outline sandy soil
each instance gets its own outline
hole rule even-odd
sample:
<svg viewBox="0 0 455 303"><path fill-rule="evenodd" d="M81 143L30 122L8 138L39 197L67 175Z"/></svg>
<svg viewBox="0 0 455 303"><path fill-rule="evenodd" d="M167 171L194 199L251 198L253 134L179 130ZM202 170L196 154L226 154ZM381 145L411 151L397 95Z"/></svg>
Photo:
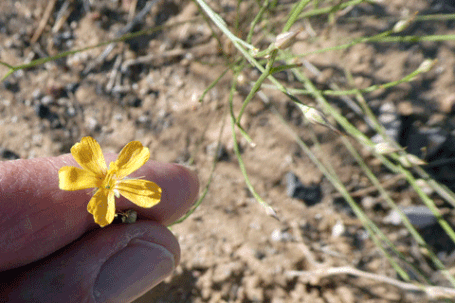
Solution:
<svg viewBox="0 0 455 303"><path fill-rule="evenodd" d="M248 107L242 124L254 141L255 148L238 136L247 170L255 189L277 211L280 221L270 218L249 193L234 153L227 103L232 74L228 73L206 96L201 104L198 100L207 86L225 70L226 62L221 52L234 55L234 49L223 36L220 46L192 1L157 2L135 30L187 21L182 24L117 45L101 63L95 64L105 47L96 48L15 73L5 80L0 88L0 155L3 160L57 155L69 152L70 147L83 136L90 135L100 143L105 151L117 152L130 140L139 140L151 150L154 160L192 164L200 175L202 189L207 184L219 134L224 150L215 170L211 186L201 207L183 223L172 227L181 244L182 261L175 274L136 302L322 302L337 303L366 302L426 302L422 293L412 293L369 279L340 275L318 279L292 275L292 271L308 271L348 265L364 271L397 279L396 273L369 238L362 225L323 175L299 148L289 131L273 112L271 103L304 141L311 144L311 134L296 106L281 93L268 89L261 90L270 103L266 105L258 95ZM307 60L322 72L317 77L302 66L303 71L322 89L334 83L343 88L362 88L399 79L415 70L425 58L438 58L437 66L411 83L405 83L388 90L379 90L365 97L375 112L385 103L393 104L399 116L413 116L420 126L439 126L449 132L453 130L454 81L455 59L453 42L425 42L404 44L382 43L360 44L344 50L305 56ZM113 38L130 21L131 1L96 1L88 12L80 0L70 6L68 18L60 22L58 16L64 2L59 0L36 43L30 42L43 16L48 1L19 1L7 0L0 3L0 60L13 65L65 51L93 45ZM404 1L393 0L371 5L364 4L336 16L332 24L324 18L298 22L307 28L290 51L299 54L337 45L361 36L371 36L388 29L406 12L435 13L454 12L449 1ZM425 257L421 257L415 244L402 227L384 223L388 208L375 191L367 191L355 198L370 217L435 284L447 285ZM325 161L330 161L342 181L353 193L371 186L342 144L338 135L322 127L315 127L315 132L322 145L310 148ZM314 207L286 195L285 174L293 171L305 185L320 186L322 198ZM453 21L415 22L404 34L455 34ZM421 204L404 182L397 181L386 189L403 206ZM235 110L239 109L250 89L249 83L259 77L257 70L246 68L242 75L244 80L234 98ZM232 25L235 21L235 1L207 2ZM385 182L392 176L366 151L360 151L381 181ZM258 8L255 1L244 1L241 6L241 23L249 24ZM367 127L336 98L330 98L353 123L370 135ZM291 76L283 71L276 78L289 85L296 84ZM277 10L266 27L286 16L281 10ZM261 37L257 42L259 47L267 47L273 37ZM135 15L144 7L145 1L139 0ZM312 98L301 96L303 102L314 104ZM352 74L352 84L347 80L345 70ZM451 269L454 264L447 261L446 266Z"/></svg>

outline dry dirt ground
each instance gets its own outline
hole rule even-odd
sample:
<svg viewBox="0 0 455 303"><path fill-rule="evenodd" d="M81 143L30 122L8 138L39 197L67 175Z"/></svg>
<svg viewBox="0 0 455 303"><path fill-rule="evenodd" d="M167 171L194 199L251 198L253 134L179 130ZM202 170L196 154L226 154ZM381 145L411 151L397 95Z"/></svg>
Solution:
<svg viewBox="0 0 455 303"><path fill-rule="evenodd" d="M133 29L137 31L159 25L183 23L116 45L103 60L98 61L106 46L71 55L30 69L16 72L5 80L0 88L0 155L3 160L51 156L67 153L72 145L86 135L96 138L105 151L117 152L130 140L139 140L151 150L154 160L170 162L191 163L199 173L202 190L207 183L220 130L223 147L208 194L199 209L183 223L171 227L181 243L182 263L172 276L136 302L320 302L337 303L366 302L427 302L425 296L372 280L345 275L340 275L311 280L303 276L292 276L290 271L306 271L349 265L361 270L396 279L397 275L385 258L368 237L362 225L311 161L299 148L288 130L261 98L255 97L248 107L242 123L257 146L253 148L239 135L239 142L251 181L260 195L277 211L280 221L270 218L248 192L233 150L232 136L226 109L232 73L228 73L205 97L201 104L198 100L205 88L225 70L226 59L236 51L223 36L218 44L193 1L157 1ZM323 74L316 76L302 66L303 71L321 88L327 88L330 82L349 89L344 70L348 70L353 76L353 85L359 88L399 79L416 69L425 58L438 58L435 69L412 82L365 96L375 112L385 103L394 104L399 117L412 116L420 126L438 126L449 132L453 130L454 80L455 59L453 42L402 43L361 44L340 51L309 55L304 58L320 69ZM3 0L0 4L0 60L15 65L68 50L81 48L112 39L145 7L147 1L57 1L39 34L39 29L49 1L27 1ZM306 30L290 51L297 54L340 44L357 37L374 35L390 28L405 12L436 13L454 13L451 1L405 1L394 0L360 5L354 9L337 14L331 22L326 16L299 22ZM383 223L389 210L375 191L367 191L355 198L369 216L434 284L447 285L427 259L419 256L418 249L403 227ZM315 127L321 147L311 146L314 152L333 165L341 179L352 192L371 187L341 143L338 135L321 127ZM281 93L264 89L263 93L304 141L311 145L310 131L296 107ZM286 195L285 176L287 172L294 172L304 184L321 186L322 200L313 207ZM450 21L416 22L405 34L454 34L454 23ZM388 187L390 194L403 206L422 204L403 182L397 181ZM207 1L232 26L236 21L236 0ZM246 68L234 102L236 112L250 89L249 83L259 77L257 70ZM256 1L242 1L240 24L249 24L258 8ZM366 151L361 152L382 183L392 177ZM263 49L273 40L258 31L256 43ZM286 16L281 9L277 9L266 27ZM346 114L361 130L369 131L354 114ZM288 73L281 73L276 78L290 85L294 81ZM336 98L331 98L343 113L348 112ZM448 257L444 260L450 271L455 262ZM302 96L301 101L312 104L312 98ZM278 1L285 9L292 1ZM1 76L8 71L0 67Z"/></svg>

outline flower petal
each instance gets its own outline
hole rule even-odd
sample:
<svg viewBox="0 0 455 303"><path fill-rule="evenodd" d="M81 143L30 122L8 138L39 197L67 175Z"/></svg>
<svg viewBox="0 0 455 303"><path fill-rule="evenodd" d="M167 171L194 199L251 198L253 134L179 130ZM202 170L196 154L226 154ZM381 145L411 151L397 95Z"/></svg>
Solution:
<svg viewBox="0 0 455 303"><path fill-rule="evenodd" d="M109 169L117 169L117 179L122 179L136 170L146 163L150 156L149 148L143 146L140 141L132 141L125 146L121 151L116 161L110 165Z"/></svg>
<svg viewBox="0 0 455 303"><path fill-rule="evenodd" d="M78 190L99 187L102 181L98 178L90 171L76 167L68 166L60 168L58 173L59 177L59 188L63 190L73 191Z"/></svg>
<svg viewBox="0 0 455 303"><path fill-rule="evenodd" d="M76 161L81 167L90 171L99 176L104 176L107 170L106 163L100 146L96 140L91 137L87 136L82 138L80 142L75 144L71 149L71 153Z"/></svg>
<svg viewBox="0 0 455 303"><path fill-rule="evenodd" d="M88 212L92 214L94 218L95 223L99 224L102 228L112 222L115 216L115 200L114 196L113 191L100 188L94 195L89 202L87 208Z"/></svg>
<svg viewBox="0 0 455 303"><path fill-rule="evenodd" d="M120 194L135 204L141 207L145 208L149 208L159 203L161 198L161 194L162 190L158 185L153 182L145 180L137 179L131 180L124 180L118 183L115 188Z"/></svg>

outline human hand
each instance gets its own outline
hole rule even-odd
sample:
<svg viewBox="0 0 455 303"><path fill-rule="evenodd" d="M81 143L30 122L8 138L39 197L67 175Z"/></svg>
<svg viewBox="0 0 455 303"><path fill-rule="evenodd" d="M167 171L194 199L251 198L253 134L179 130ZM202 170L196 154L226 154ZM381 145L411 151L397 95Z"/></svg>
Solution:
<svg viewBox="0 0 455 303"><path fill-rule="evenodd" d="M180 249L176 239L165 226L180 218L196 200L199 185L197 176L182 166L149 161L130 176L142 177L158 184L163 190L161 203L149 209L138 207L122 197L116 200L117 211L131 209L138 213L139 220L133 224L112 225L101 228L93 221L93 216L87 212L87 205L91 197L90 190L64 191L58 188L58 169L63 166L78 166L71 154L58 157L0 162L0 302L129 302L142 295L160 282L173 271L180 259ZM105 155L108 163L116 159L116 154Z"/></svg>

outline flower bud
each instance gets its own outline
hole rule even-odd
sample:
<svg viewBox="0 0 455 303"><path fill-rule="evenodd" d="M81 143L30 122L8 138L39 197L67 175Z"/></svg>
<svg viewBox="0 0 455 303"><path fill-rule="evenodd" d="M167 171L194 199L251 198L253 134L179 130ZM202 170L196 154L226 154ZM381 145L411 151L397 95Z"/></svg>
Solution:
<svg viewBox="0 0 455 303"><path fill-rule="evenodd" d="M374 152L382 155L387 154L389 154L403 150L403 148L400 148L389 142L381 142L374 145L373 150Z"/></svg>
<svg viewBox="0 0 455 303"><path fill-rule="evenodd" d="M314 124L318 124L329 128L334 131L338 133L340 133L334 126L330 124L330 123L322 112L312 107L307 106L303 104L298 104L299 107L302 111L304 116L310 123Z"/></svg>
<svg viewBox="0 0 455 303"><path fill-rule="evenodd" d="M417 70L420 73L424 73L430 71L436 63L437 61L437 59L433 60L431 59L427 59L423 61Z"/></svg>
<svg viewBox="0 0 455 303"><path fill-rule="evenodd" d="M414 21L417 14L417 12L413 15L404 20L401 20L397 22L394 26L391 32L398 33L404 30L405 29Z"/></svg>
<svg viewBox="0 0 455 303"><path fill-rule="evenodd" d="M411 167L416 166L425 165L428 163L423 160L412 154L405 154L407 155L400 156L398 159L401 164L405 167Z"/></svg>
<svg viewBox="0 0 455 303"><path fill-rule="evenodd" d="M301 29L298 30L285 32L278 35L275 40L274 44L275 48L283 50L289 47L296 41L295 37L303 30Z"/></svg>

